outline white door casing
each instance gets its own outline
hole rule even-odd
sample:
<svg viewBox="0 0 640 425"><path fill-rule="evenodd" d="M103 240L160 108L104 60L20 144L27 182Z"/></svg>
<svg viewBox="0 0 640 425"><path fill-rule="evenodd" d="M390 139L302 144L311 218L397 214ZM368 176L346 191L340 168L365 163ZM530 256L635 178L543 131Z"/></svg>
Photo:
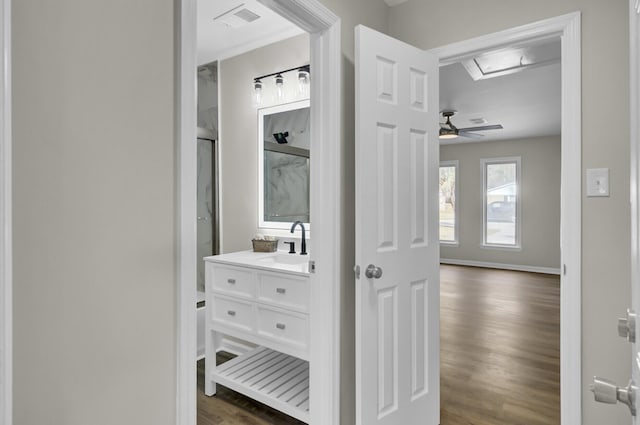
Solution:
<svg viewBox="0 0 640 425"><path fill-rule="evenodd" d="M640 121L638 117L640 109L640 7L637 0L629 0L630 59L630 108L631 178L630 184L631 190L631 260L631 290L632 298L631 307L636 313L640 312L640 188ZM635 344L632 344L632 379L636 386L640 383L640 332L636 326ZM635 405L640 406L640 395L638 390L635 394ZM632 424L640 424L637 415L632 420ZM625 385L621 381L618 385Z"/></svg>
<svg viewBox="0 0 640 425"><path fill-rule="evenodd" d="M573 12L568 14L554 17L429 50L437 56L441 67L471 57L479 52L530 41L560 37L562 46L561 69L561 88L562 104L561 108L562 132L561 230L562 273L561 278L561 345L560 349L561 425L572 425L582 422L582 401L583 393L575 388L582 388L581 344L581 292L582 190L582 173L581 156L582 136L581 103L581 12Z"/></svg>
<svg viewBox="0 0 640 425"><path fill-rule="evenodd" d="M11 425L13 416L13 399L12 395L13 381L12 330L13 326L12 315L12 180L11 87L11 0L0 0L0 48L3 52L0 67L0 425Z"/></svg>
<svg viewBox="0 0 640 425"><path fill-rule="evenodd" d="M435 56L363 26L358 26L355 33L356 111L356 262L361 268L360 278L356 280L356 419L358 425L401 424L437 425L439 421L439 247L437 227L437 191L439 156L438 137L438 62ZM365 270L369 264L381 267L382 275L380 279L366 278Z"/></svg>
<svg viewBox="0 0 640 425"><path fill-rule="evenodd" d="M311 181L311 216L315 217L313 257L317 271L310 279L324 284L312 285L310 377L312 384L310 391L310 423L314 425L331 425L339 423L340 407L340 289L342 268L341 233L342 161L341 150L341 62L340 19L318 0L258 0L263 4L309 33L313 79L311 99L312 145L313 155L310 163L316 178ZM195 86L196 56L196 0L178 0L178 10L176 51L179 105L177 109L177 222L177 329L176 424L181 425L194 425L196 421L196 312L194 308L196 296L195 277L196 215L195 200L196 174L194 165L196 156L194 140L196 136Z"/></svg>

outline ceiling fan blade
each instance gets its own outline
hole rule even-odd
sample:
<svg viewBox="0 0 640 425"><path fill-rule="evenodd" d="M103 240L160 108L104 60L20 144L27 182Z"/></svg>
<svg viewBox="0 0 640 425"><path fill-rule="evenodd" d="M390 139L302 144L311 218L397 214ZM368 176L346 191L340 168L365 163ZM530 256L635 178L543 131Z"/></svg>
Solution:
<svg viewBox="0 0 640 425"><path fill-rule="evenodd" d="M460 128L459 131L479 131L492 130L503 129L503 125L497 124L499 125L494 125L480 126L474 127Z"/></svg>
<svg viewBox="0 0 640 425"><path fill-rule="evenodd" d="M465 137L475 139L480 139L484 137L484 135L475 133L471 133L464 131L459 131L458 135L462 137Z"/></svg>

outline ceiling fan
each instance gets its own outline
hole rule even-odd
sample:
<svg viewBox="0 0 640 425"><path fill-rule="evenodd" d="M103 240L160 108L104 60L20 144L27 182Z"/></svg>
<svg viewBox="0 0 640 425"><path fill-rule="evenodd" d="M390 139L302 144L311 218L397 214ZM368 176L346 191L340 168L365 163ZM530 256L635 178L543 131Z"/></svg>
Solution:
<svg viewBox="0 0 640 425"><path fill-rule="evenodd" d="M477 139L484 137L482 134L472 133L474 131L479 131L501 129L504 127L500 124L462 128L458 128L450 122L450 118L455 115L456 111L454 110L444 110L441 112L446 121L440 124L439 139L453 139L459 136Z"/></svg>

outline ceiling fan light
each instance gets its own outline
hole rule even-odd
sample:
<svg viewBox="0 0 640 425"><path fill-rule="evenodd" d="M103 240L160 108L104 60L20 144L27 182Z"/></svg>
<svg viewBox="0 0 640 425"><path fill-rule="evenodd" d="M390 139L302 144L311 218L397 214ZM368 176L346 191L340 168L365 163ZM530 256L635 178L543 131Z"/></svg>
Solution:
<svg viewBox="0 0 640 425"><path fill-rule="evenodd" d="M450 129L440 128L439 137L441 139L454 139L458 137L458 132L454 129Z"/></svg>

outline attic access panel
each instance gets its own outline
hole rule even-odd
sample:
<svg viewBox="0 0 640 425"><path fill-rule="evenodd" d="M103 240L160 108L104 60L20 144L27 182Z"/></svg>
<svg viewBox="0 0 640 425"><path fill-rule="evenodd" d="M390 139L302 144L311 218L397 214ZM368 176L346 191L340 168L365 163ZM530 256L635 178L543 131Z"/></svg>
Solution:
<svg viewBox="0 0 640 425"><path fill-rule="evenodd" d="M475 81L507 75L533 68L543 66L559 63L561 58L561 45L558 39L542 43L519 46L514 46L484 53L461 62L473 80Z"/></svg>

